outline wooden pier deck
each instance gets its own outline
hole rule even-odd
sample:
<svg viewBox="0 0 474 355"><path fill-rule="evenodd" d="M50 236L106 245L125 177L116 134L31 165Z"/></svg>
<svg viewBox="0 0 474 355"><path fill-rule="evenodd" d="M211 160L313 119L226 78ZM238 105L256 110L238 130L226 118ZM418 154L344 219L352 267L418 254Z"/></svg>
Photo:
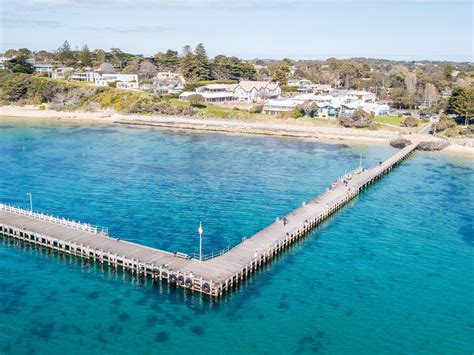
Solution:
<svg viewBox="0 0 474 355"><path fill-rule="evenodd" d="M310 230L333 214L376 180L388 173L414 151L418 145L412 143L383 162L369 169L360 169L333 184L328 190L244 241L223 254L201 262L193 258L156 249L110 237L106 229L82 223L44 215L0 204L0 234L52 249L109 264L114 267L134 272L212 296L218 297L228 292L282 251L307 234Z"/></svg>

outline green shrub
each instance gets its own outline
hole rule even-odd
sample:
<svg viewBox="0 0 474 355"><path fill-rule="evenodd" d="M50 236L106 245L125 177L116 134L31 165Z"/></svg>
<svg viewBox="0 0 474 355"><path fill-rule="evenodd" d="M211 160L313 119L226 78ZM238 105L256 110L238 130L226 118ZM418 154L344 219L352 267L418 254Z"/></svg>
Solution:
<svg viewBox="0 0 474 355"><path fill-rule="evenodd" d="M340 117L338 121L340 125L344 127L351 128L363 128L374 127L376 130L376 126L372 126L374 115L368 113L361 109L357 109L351 116L347 117Z"/></svg>
<svg viewBox="0 0 474 355"><path fill-rule="evenodd" d="M298 92L298 86L293 86L283 85L281 88L282 92L285 93L294 93Z"/></svg>
<svg viewBox="0 0 474 355"><path fill-rule="evenodd" d="M405 127L417 127L419 123L419 119L416 119L418 118L412 116L408 116L402 121L401 125Z"/></svg>
<svg viewBox="0 0 474 355"><path fill-rule="evenodd" d="M263 105L261 104L256 104L252 106L249 110L250 113L262 113L263 109Z"/></svg>

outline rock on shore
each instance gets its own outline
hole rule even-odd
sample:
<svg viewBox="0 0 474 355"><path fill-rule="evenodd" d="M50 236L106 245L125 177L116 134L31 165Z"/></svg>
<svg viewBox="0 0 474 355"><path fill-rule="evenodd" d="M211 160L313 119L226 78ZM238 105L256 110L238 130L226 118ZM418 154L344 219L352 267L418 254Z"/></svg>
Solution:
<svg viewBox="0 0 474 355"><path fill-rule="evenodd" d="M430 141L420 142L417 148L418 150L427 151L439 151L451 145L450 144L450 143L446 141L438 140L440 141Z"/></svg>
<svg viewBox="0 0 474 355"><path fill-rule="evenodd" d="M399 148L402 149L409 145L413 144L412 143L411 141L405 138L399 137L401 138L396 138L391 140L390 143L391 146L395 148Z"/></svg>

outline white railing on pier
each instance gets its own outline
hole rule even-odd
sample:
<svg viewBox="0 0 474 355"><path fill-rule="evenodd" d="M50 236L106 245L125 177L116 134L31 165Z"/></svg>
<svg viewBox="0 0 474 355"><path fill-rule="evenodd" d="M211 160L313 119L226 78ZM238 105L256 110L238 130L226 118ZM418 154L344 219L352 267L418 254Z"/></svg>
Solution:
<svg viewBox="0 0 474 355"><path fill-rule="evenodd" d="M218 256L220 256L224 254L230 250L230 245L225 248L221 250L210 254L204 255L202 255L202 261L208 260ZM199 254L193 253L193 259L200 260L200 258ZM237 245L240 244L239 242Z"/></svg>
<svg viewBox="0 0 474 355"><path fill-rule="evenodd" d="M43 220L52 223L62 225L79 230L86 231L91 233L98 234L108 235L108 228L96 225L92 225L90 224L63 218L57 217L43 213L26 210L13 206L1 203L0 204L0 209L5 211L27 216L34 219Z"/></svg>

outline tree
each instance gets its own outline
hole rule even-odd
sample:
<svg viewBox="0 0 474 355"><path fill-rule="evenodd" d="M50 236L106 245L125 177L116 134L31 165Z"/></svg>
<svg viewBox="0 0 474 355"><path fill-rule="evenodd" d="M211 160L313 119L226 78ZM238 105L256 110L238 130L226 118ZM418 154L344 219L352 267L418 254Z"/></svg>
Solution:
<svg viewBox="0 0 474 355"><path fill-rule="evenodd" d="M87 45L84 45L80 53L79 54L79 59L83 67L88 67L92 66L92 58L91 53Z"/></svg>
<svg viewBox="0 0 474 355"><path fill-rule="evenodd" d="M286 85L290 74L290 66L286 62L282 64L281 64L279 68L275 70L272 76L272 80L279 83L282 86Z"/></svg>
<svg viewBox="0 0 474 355"><path fill-rule="evenodd" d="M62 46L58 48L57 53L57 59L62 63L64 63L70 65L73 63L74 59L74 53L73 53L67 40L66 39Z"/></svg>
<svg viewBox="0 0 474 355"><path fill-rule="evenodd" d="M342 61L338 61L333 64L335 67L335 71L339 76L339 80L341 85L346 88L351 88L353 80L357 78L361 78L363 72L362 65L352 60L346 60Z"/></svg>
<svg viewBox="0 0 474 355"><path fill-rule="evenodd" d="M449 128L456 126L456 122L451 118L450 117L445 115L441 115L440 119L435 123L433 124L435 133L436 132L441 132Z"/></svg>
<svg viewBox="0 0 474 355"><path fill-rule="evenodd" d="M55 60L55 56L54 54L44 50L37 51L39 52L34 53L34 57L35 61L42 62L52 62Z"/></svg>
<svg viewBox="0 0 474 355"><path fill-rule="evenodd" d="M453 79L453 75L454 67L451 65L449 64L444 67L444 73L443 71L444 77L444 79L450 81Z"/></svg>
<svg viewBox="0 0 474 355"><path fill-rule="evenodd" d="M142 62L139 67L139 74L147 79L151 79L151 78L155 77L158 72L158 71L155 65L148 60L146 60Z"/></svg>
<svg viewBox="0 0 474 355"><path fill-rule="evenodd" d="M181 59L181 72L184 77L187 81L191 81L212 80L211 69L211 64L207 56L207 54L203 44L201 43L197 45L194 54L192 51L190 46L185 46L183 50L183 55Z"/></svg>
<svg viewBox="0 0 474 355"><path fill-rule="evenodd" d="M194 54L190 46L186 45L183 49L183 54L180 63L180 70L184 78L188 81L196 81L196 78L194 76L194 66L195 68Z"/></svg>
<svg viewBox="0 0 474 355"><path fill-rule="evenodd" d="M120 70L121 70L129 64L129 62L135 59L133 55L125 53L121 49L117 48L111 48L110 53L110 62L116 67Z"/></svg>
<svg viewBox="0 0 474 355"><path fill-rule="evenodd" d="M95 51L96 61L97 64L99 65L105 62L106 58L106 52L104 50L100 49L99 49Z"/></svg>
<svg viewBox="0 0 474 355"><path fill-rule="evenodd" d="M467 77L463 78L459 77L458 79L457 77L455 84L460 87L463 88L469 86L474 81L473 78Z"/></svg>
<svg viewBox="0 0 474 355"><path fill-rule="evenodd" d="M417 127L418 124L420 120L413 116L407 116L402 123L403 126L406 127Z"/></svg>
<svg viewBox="0 0 474 355"><path fill-rule="evenodd" d="M437 102L439 96L436 88L432 83L428 83L425 85L424 94L424 98L427 104L430 105Z"/></svg>
<svg viewBox="0 0 474 355"><path fill-rule="evenodd" d="M305 102L305 103L298 105L296 108L300 110L304 116L310 117L314 117L317 116L319 109L319 107L317 103L315 102Z"/></svg>
<svg viewBox="0 0 474 355"><path fill-rule="evenodd" d="M99 67L98 71L105 74L111 74L115 72L115 70L112 64L111 64L107 62L103 62Z"/></svg>
<svg viewBox="0 0 474 355"><path fill-rule="evenodd" d="M468 119L472 119L474 115L474 83L469 86L464 88L458 88L454 89L448 101L447 110L448 113L455 114L460 116L464 116L467 124Z"/></svg>
<svg viewBox="0 0 474 355"><path fill-rule="evenodd" d="M28 61L28 57L25 55L17 55L16 57L4 62L5 69L12 72L21 73L31 74L34 72L34 68L32 64Z"/></svg>
<svg viewBox="0 0 474 355"><path fill-rule="evenodd" d="M18 51L14 49L11 49L7 50L4 54L5 57L7 58L11 58L15 57L18 53Z"/></svg>
<svg viewBox="0 0 474 355"><path fill-rule="evenodd" d="M210 80L212 79L211 72L211 64L208 58L207 53L203 44L199 43L196 47L195 52L195 58L197 66L196 68L196 72L195 74L199 81L200 80Z"/></svg>
<svg viewBox="0 0 474 355"><path fill-rule="evenodd" d="M168 50L167 51L166 53L159 53L155 54L155 60L158 66L161 71L169 71L174 72L178 70L180 64L180 60L178 56L178 51Z"/></svg>
<svg viewBox="0 0 474 355"><path fill-rule="evenodd" d="M414 95L416 92L417 78L415 73L409 72L405 77L405 85L406 89L409 94L410 95Z"/></svg>
<svg viewBox="0 0 474 355"><path fill-rule="evenodd" d="M369 127L372 125L373 119L373 115L372 115L365 111L361 109L357 109L351 116L347 117L340 117L339 122L342 126L352 128L364 128Z"/></svg>
<svg viewBox="0 0 474 355"><path fill-rule="evenodd" d="M188 96L187 99L191 104L191 106L196 107L201 107L203 102L204 102L204 98L202 95L198 94L195 94Z"/></svg>
<svg viewBox="0 0 474 355"><path fill-rule="evenodd" d="M254 80L256 77L256 71L252 63L244 62L236 57L227 57L223 55L217 55L212 62L212 78L219 80Z"/></svg>
<svg viewBox="0 0 474 355"><path fill-rule="evenodd" d="M21 56L23 56L27 58L30 58L32 53L29 49L25 48L21 48L19 49L17 54Z"/></svg>

